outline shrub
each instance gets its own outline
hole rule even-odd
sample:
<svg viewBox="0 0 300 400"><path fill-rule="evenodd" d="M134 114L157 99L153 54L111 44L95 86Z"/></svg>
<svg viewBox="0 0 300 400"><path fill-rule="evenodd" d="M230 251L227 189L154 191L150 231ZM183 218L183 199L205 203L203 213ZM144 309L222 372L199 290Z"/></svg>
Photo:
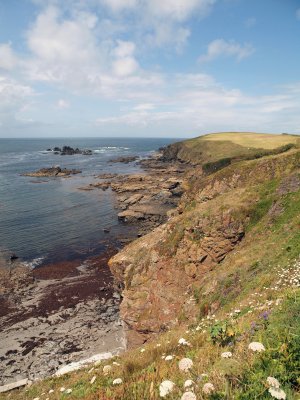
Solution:
<svg viewBox="0 0 300 400"><path fill-rule="evenodd" d="M212 341L214 344L218 344L221 346L225 346L229 344L234 342L236 338L236 333L234 329L231 324L227 321L222 321L213 325L210 329L210 337Z"/></svg>
<svg viewBox="0 0 300 400"><path fill-rule="evenodd" d="M231 164L231 158L223 158L216 161L203 164L202 168L204 173L206 174L210 174L215 172Z"/></svg>

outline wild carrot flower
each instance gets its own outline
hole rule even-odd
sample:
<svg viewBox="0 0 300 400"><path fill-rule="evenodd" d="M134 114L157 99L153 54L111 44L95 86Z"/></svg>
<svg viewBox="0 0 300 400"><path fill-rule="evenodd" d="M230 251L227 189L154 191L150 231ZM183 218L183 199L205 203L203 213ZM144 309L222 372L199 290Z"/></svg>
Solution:
<svg viewBox="0 0 300 400"><path fill-rule="evenodd" d="M271 387L277 388L277 390L280 386L280 383L279 382L276 378L272 377L268 377L267 380L268 385Z"/></svg>
<svg viewBox="0 0 300 400"><path fill-rule="evenodd" d="M193 387L195 383L193 382L195 381L188 379L190 380L186 380L184 384L184 389L187 389Z"/></svg>
<svg viewBox="0 0 300 400"><path fill-rule="evenodd" d="M123 382L121 378L117 378L113 381L113 385L119 385L123 383Z"/></svg>
<svg viewBox="0 0 300 400"><path fill-rule="evenodd" d="M272 397L273 397L279 400L284 400L286 399L286 395L285 393L282 389L273 387L270 387L269 390L268 390Z"/></svg>
<svg viewBox="0 0 300 400"><path fill-rule="evenodd" d="M265 348L263 344L259 342L251 342L248 347L248 349L253 351L254 352L261 352L265 351Z"/></svg>
<svg viewBox="0 0 300 400"><path fill-rule="evenodd" d="M193 366L193 361L191 359L187 358L184 358L179 361L179 368L181 371L188 372Z"/></svg>
<svg viewBox="0 0 300 400"><path fill-rule="evenodd" d="M181 400L196 400L197 398L195 394L193 392L189 391L187 392L186 392L182 395Z"/></svg>
<svg viewBox="0 0 300 400"><path fill-rule="evenodd" d="M213 384L209 382L205 384L204 384L203 388L203 392L206 394L212 394L215 390L215 388Z"/></svg>
<svg viewBox="0 0 300 400"><path fill-rule="evenodd" d="M174 389L175 385L172 381L168 380L166 380L161 383L159 387L160 397L164 397L171 393Z"/></svg>

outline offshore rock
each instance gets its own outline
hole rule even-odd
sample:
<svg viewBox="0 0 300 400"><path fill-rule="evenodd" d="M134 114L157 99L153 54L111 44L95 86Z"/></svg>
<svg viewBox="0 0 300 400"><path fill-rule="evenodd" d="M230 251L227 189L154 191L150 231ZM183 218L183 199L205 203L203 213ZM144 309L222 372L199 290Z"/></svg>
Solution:
<svg viewBox="0 0 300 400"><path fill-rule="evenodd" d="M54 167L47 168L43 168L39 170L34 172L24 173L23 176L38 177L61 177L73 175L81 173L82 171L74 169L70 169L62 168L58 166L54 166Z"/></svg>

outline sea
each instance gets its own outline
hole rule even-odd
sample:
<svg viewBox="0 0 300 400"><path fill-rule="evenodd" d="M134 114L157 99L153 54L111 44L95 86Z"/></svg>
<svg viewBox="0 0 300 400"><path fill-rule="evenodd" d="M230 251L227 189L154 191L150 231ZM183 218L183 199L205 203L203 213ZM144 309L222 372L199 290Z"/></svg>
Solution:
<svg viewBox="0 0 300 400"><path fill-rule="evenodd" d="M129 226L118 221L114 192L109 189L105 191L100 190L86 191L78 189L96 181L96 175L104 173L128 174L142 172L136 161L128 164L109 162L114 158L133 155L143 158L148 157L159 148L175 141L175 139L151 138L45 138L43 139L0 139L0 257L14 254L21 260L34 268L49 263L78 259L99 255L110 243L120 247L121 240L132 234ZM22 176L26 173L57 165L63 168L81 169L82 173L68 178L42 178ZM76 148L92 150L92 155L57 155L47 149L65 145Z"/></svg>

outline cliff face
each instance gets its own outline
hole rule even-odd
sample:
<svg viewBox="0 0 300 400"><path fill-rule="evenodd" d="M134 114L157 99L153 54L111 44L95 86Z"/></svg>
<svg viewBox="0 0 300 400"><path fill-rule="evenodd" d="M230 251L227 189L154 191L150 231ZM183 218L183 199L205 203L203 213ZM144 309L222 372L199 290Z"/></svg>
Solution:
<svg viewBox="0 0 300 400"><path fill-rule="evenodd" d="M165 223L149 234L130 244L110 260L110 267L117 280L123 288L121 308L121 315L126 327L129 346L136 346L148 340L155 335L181 323L196 321L199 316L217 310L220 306L221 299L213 296L219 285L217 275L232 270L232 264L237 268L233 274L238 274L244 264L256 256L251 251L251 246L262 238L252 228L260 219L266 217L266 226L271 223L272 216L283 211L280 207L282 192L276 191L275 187L289 187L288 191L293 190L287 182L293 182L297 187L295 175L299 168L300 152L295 149L286 153L254 160L236 163L208 176L202 174L196 169L191 168L187 176L186 186L187 190L175 214ZM238 279L233 278L224 295L238 291ZM173 156L180 152L181 144L176 144ZM242 251L247 251L247 257L241 258Z"/></svg>

